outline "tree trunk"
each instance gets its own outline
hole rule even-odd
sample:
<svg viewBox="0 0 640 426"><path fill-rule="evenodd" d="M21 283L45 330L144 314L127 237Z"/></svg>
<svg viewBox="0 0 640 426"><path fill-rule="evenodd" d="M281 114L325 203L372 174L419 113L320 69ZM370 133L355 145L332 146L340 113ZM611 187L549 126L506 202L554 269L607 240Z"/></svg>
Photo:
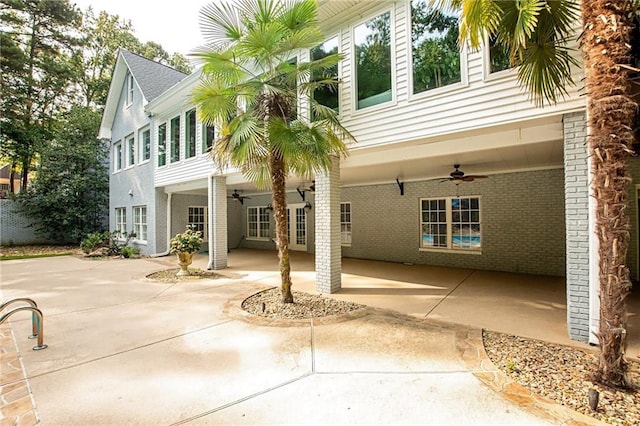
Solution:
<svg viewBox="0 0 640 426"><path fill-rule="evenodd" d="M595 379L600 382L614 387L626 387L626 362L624 358L626 343L626 298L631 286L626 257L629 241L629 221L626 211L628 207L627 193L630 180L627 171L627 163L633 140L632 126L636 105L630 97L629 70L619 65L631 63L630 42L632 25L630 2L603 0L590 0L581 3L584 30L582 44L585 62L588 126L588 143L593 172L591 184L596 202L596 232L599 243L599 271L600 323L598 335L600 350L599 364Z"/></svg>
<svg viewBox="0 0 640 426"><path fill-rule="evenodd" d="M22 163L22 167L21 188L21 192L26 192L27 188L28 180L29 166L31 161L29 160L23 160Z"/></svg>
<svg viewBox="0 0 640 426"><path fill-rule="evenodd" d="M10 166L9 174L10 178L10 182L9 183L10 187L9 191L12 195L16 193L15 182L16 171L15 171L17 163L13 162L12 162Z"/></svg>
<svg viewBox="0 0 640 426"><path fill-rule="evenodd" d="M292 285L290 275L291 267L290 267L288 230L287 215L286 192L286 178L284 165L284 161L280 154L272 151L270 155L271 178L272 188L272 203L274 211L276 234L281 280L282 303L292 303L294 302L291 290Z"/></svg>

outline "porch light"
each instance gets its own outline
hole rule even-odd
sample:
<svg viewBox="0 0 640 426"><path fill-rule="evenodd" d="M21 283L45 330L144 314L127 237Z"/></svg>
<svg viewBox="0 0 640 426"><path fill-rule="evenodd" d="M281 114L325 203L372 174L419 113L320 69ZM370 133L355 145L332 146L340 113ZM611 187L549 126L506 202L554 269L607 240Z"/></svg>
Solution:
<svg viewBox="0 0 640 426"><path fill-rule="evenodd" d="M311 210L312 209L312 205L307 201L304 207L305 211L307 211L307 212Z"/></svg>
<svg viewBox="0 0 640 426"><path fill-rule="evenodd" d="M269 203L265 208L266 211L270 211L271 213L273 211L273 207L271 203Z"/></svg>

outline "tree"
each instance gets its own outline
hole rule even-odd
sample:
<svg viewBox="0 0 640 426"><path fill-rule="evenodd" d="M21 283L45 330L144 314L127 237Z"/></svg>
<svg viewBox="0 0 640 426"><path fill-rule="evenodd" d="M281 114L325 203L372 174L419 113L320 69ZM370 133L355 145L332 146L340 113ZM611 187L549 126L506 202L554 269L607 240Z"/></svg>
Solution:
<svg viewBox="0 0 640 426"><path fill-rule="evenodd" d="M95 137L102 115L89 107L75 106L58 121L51 142L43 147L37 175L27 191L19 195L20 207L25 215L33 219L37 233L57 242L70 242L77 243L88 234L103 230L108 209L108 146Z"/></svg>
<svg viewBox="0 0 640 426"><path fill-rule="evenodd" d="M630 288L629 272L626 263L629 234L627 191L629 181L627 160L632 150L634 121L639 104L631 97L630 74L633 69L632 32L640 5L639 0L593 0L581 2L583 26L582 45L586 83L588 127L588 147L593 170L592 185L596 202L596 224L599 249L600 327L598 334L601 352L595 379L610 386L626 387L626 363L624 359L626 328L626 297ZM512 65L519 65L518 76L521 85L529 91L538 105L557 102L559 96L567 93L566 86L572 84L571 65L578 64L571 56L566 43L572 34L572 26L578 17L578 5L574 0L483 1L465 0L452 0L448 5L461 10L461 40L468 39L473 47L478 47L487 35L495 35L497 42L508 50Z"/></svg>
<svg viewBox="0 0 640 426"><path fill-rule="evenodd" d="M2 114L0 120L0 154L10 159L11 162L20 164L22 172L21 189L26 189L30 169L41 146L51 138L53 125L52 112L65 107L73 90L73 86L67 83L73 78L75 69L70 60L71 49L80 42L71 35L79 23L80 16L68 0L60 1L50 1L4 0L5 5L0 12L0 18L4 24L0 42L0 62L2 93L0 100L2 107Z"/></svg>
<svg viewBox="0 0 640 426"><path fill-rule="evenodd" d="M212 3L201 10L202 33L211 41L210 49L194 53L203 63L203 79L193 92L193 99L199 108L200 117L205 123L221 127L220 137L215 141L212 151L213 159L218 166L230 165L237 167L260 188L271 187L275 221L283 303L292 303L289 252L289 240L287 234L286 180L289 174L307 177L314 173L328 170L332 163L332 156L346 155L347 148L344 141L354 139L340 124L334 110L316 102L311 95L316 88L338 85L336 79L308 80L311 75L326 74L342 59L338 54L328 55L315 61L303 62L296 59L299 52L320 45L324 40L317 26L317 5L315 0L278 1L274 0L251 0L238 5L231 3ZM298 111L298 95L305 97L310 109ZM309 121L310 113L315 118Z"/></svg>

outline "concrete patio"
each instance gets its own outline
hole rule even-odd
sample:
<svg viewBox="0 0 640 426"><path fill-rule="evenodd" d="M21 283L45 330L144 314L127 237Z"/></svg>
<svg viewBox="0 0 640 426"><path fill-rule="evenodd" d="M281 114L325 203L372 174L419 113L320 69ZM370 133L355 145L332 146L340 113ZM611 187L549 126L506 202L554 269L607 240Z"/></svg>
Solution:
<svg viewBox="0 0 640 426"><path fill-rule="evenodd" d="M249 317L239 308L240 302L255 291L278 284L276 252L234 250L221 278L171 284L147 280L146 274L175 266L174 258L96 261L67 257L6 261L1 263L2 299L34 297L44 313L46 351L32 351L30 315L21 312L2 328L2 425L14 419L20 424L58 425L261 424L559 424L571 421L594 422L543 399L536 398L506 379L487 359L482 349L481 327L573 345L565 335L564 279L347 259L343 261L343 290L331 296L372 306L356 314L327 321L265 323L261 318ZM295 252L292 257L294 289L314 292L313 256ZM637 317L632 316L630 356L638 356ZM194 266L206 267L206 256L197 256Z"/></svg>

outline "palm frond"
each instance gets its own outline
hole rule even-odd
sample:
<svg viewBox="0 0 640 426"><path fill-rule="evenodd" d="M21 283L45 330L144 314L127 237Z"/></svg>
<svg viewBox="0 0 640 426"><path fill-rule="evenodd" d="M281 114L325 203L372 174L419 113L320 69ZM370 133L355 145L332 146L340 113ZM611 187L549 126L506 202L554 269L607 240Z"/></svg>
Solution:
<svg viewBox="0 0 640 426"><path fill-rule="evenodd" d="M283 0L284 10L278 19L285 27L292 31L297 31L303 28L307 28L311 26L315 27L317 23L317 12L318 6L316 0Z"/></svg>
<svg viewBox="0 0 640 426"><path fill-rule="evenodd" d="M461 44L468 40L472 48L477 48L481 46L487 35L495 33L499 25L503 12L501 6L502 2L495 0L469 0L458 3L461 7L460 28L459 40Z"/></svg>
<svg viewBox="0 0 640 426"><path fill-rule="evenodd" d="M199 20L201 32L208 45L212 46L219 50L226 48L230 44L239 40L242 36L244 30L239 9L231 3L225 2L212 2L201 8L200 13Z"/></svg>

